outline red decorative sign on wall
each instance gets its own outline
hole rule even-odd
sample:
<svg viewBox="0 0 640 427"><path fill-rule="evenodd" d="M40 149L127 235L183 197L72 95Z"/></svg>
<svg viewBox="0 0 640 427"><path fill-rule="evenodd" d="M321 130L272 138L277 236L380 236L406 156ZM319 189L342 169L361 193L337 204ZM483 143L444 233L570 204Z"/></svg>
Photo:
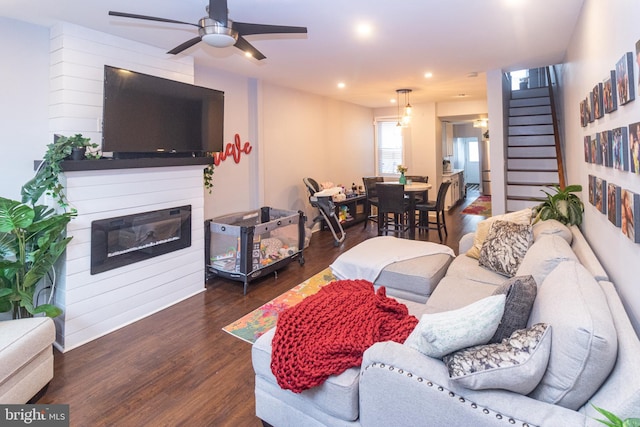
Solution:
<svg viewBox="0 0 640 427"><path fill-rule="evenodd" d="M229 156L232 156L237 165L240 161L242 153L249 154L252 150L251 143L247 141L242 144L241 139L239 134L235 134L234 143L227 143L225 148L223 152L214 153L214 165L217 166Z"/></svg>

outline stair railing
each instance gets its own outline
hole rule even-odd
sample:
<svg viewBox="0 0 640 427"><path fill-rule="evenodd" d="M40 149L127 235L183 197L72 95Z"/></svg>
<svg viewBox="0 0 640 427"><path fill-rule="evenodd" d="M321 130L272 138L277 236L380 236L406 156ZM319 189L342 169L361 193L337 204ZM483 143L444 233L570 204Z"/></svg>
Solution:
<svg viewBox="0 0 640 427"><path fill-rule="evenodd" d="M561 145L556 107L553 88L553 83L551 79L551 66L547 66L545 69L547 79L551 108L552 119L553 125L555 144L556 155L559 181L559 185L561 189L564 189L566 185L565 172Z"/></svg>

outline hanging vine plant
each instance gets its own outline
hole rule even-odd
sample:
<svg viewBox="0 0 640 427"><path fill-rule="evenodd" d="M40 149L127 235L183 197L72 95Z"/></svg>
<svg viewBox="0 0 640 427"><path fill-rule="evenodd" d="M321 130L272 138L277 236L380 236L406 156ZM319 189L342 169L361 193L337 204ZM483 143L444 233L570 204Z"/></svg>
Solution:
<svg viewBox="0 0 640 427"><path fill-rule="evenodd" d="M214 168L214 163L212 162L213 163L207 165L204 169L203 173L204 181L204 186L206 190L210 193L212 192L213 185L212 178L213 180ZM206 157L211 157L215 156L213 152L206 152Z"/></svg>

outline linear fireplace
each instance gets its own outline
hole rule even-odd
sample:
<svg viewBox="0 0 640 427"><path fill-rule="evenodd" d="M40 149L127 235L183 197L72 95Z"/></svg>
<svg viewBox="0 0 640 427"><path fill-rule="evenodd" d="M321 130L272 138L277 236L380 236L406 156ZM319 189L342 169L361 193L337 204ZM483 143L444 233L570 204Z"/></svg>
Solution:
<svg viewBox="0 0 640 427"><path fill-rule="evenodd" d="M93 221L91 228L91 275L96 274L191 246L191 205L129 215Z"/></svg>

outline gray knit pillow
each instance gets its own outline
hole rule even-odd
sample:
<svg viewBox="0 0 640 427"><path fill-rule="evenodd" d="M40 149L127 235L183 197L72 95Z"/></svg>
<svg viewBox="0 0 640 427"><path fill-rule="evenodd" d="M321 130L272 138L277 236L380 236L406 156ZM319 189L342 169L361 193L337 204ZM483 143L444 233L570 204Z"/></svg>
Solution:
<svg viewBox="0 0 640 427"><path fill-rule="evenodd" d="M525 276L517 276L508 280L494 291L493 295L506 294L505 310L497 330L488 343L499 343L504 339L510 337L513 332L520 329L526 328L531 310L537 293L537 285L532 275Z"/></svg>

